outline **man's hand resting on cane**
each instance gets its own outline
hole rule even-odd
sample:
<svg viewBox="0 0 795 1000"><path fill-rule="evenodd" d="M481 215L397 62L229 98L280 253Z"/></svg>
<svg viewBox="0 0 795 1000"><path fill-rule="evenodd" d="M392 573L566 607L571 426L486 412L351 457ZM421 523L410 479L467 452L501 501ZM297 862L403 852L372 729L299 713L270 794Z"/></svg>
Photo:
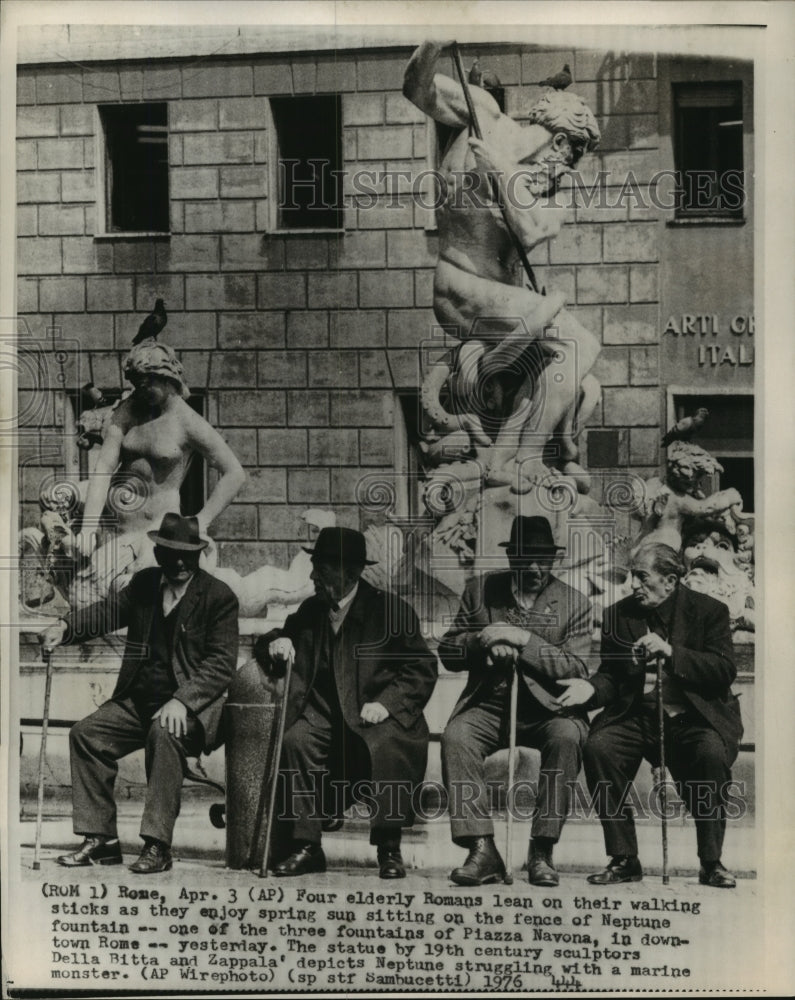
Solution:
<svg viewBox="0 0 795 1000"><path fill-rule="evenodd" d="M295 658L295 649L291 639L283 636L272 641L269 645L268 650L270 658L274 663L282 665L293 665Z"/></svg>
<svg viewBox="0 0 795 1000"><path fill-rule="evenodd" d="M487 651L486 662L487 666L502 667L508 667L515 663L519 652L529 641L530 635L525 629L500 622L488 626L482 630L478 638L481 647Z"/></svg>

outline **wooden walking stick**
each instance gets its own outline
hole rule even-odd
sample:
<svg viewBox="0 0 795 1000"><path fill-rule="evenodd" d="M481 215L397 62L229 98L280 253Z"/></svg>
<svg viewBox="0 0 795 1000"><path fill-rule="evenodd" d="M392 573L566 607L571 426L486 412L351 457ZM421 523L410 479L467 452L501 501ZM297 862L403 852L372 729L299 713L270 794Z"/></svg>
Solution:
<svg viewBox="0 0 795 1000"><path fill-rule="evenodd" d="M42 650L42 658L46 667L46 674L41 736L38 766L38 790L35 839L34 851L33 870L40 870L40 856L42 829L44 792L44 772L46 761L46 745L48 729L52 679L52 650Z"/></svg>
<svg viewBox="0 0 795 1000"><path fill-rule="evenodd" d="M269 776L270 782L269 801L260 871L260 877L266 877L268 873L268 863L276 797L281 751L283 741L291 675L294 657L290 656L287 661L286 671L284 679L282 699L280 707L276 739L273 751Z"/></svg>
<svg viewBox="0 0 795 1000"><path fill-rule="evenodd" d="M506 804L507 814L507 825L505 863L506 872L504 878L504 884L513 885L512 862L512 842L513 814L511 798L511 791L513 787L515 770L518 686L518 673L516 665L516 650L514 654L511 673L509 732L509 748Z"/></svg>
<svg viewBox="0 0 795 1000"><path fill-rule="evenodd" d="M489 176L493 197L500 210L503 220L533 291L540 293L528 257L520 240L512 228L500 196L498 183L495 177ZM458 45L454 42L452 46L452 55L462 88L470 119L472 132L478 140L482 140L482 135L468 83L465 75Z"/></svg>
<svg viewBox="0 0 795 1000"><path fill-rule="evenodd" d="M667 795L664 729L665 715L663 699L663 669L664 657L657 655L656 662L657 680L656 685L657 699L660 766L659 770L660 776L661 835L662 839L662 881L664 885L669 884L668 865L667 810Z"/></svg>

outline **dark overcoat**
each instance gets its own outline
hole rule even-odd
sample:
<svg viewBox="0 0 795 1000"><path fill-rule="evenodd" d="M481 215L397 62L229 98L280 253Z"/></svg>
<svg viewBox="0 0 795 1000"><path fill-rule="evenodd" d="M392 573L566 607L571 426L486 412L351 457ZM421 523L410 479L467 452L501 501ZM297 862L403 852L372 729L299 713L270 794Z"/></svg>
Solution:
<svg viewBox="0 0 795 1000"><path fill-rule="evenodd" d="M170 661L178 687L173 695L197 717L203 728L205 753L218 746L221 715L227 689L236 672L238 648L238 600L228 586L200 568L193 576L177 608ZM120 671L111 700L121 700L132 687L139 669L146 661L153 617L161 594L162 571L158 566L138 572L120 593L77 612L69 620L63 643L72 643L99 637L126 627L127 637Z"/></svg>
<svg viewBox="0 0 795 1000"><path fill-rule="evenodd" d="M679 683L679 688L689 706L722 736L732 755L736 756L743 731L737 697L730 690L736 674L728 608L722 602L679 584L676 591L668 640L674 654L665 668ZM600 668L590 680L596 690L587 708L605 707L592 722L593 733L622 719L643 700L646 665L633 662L632 647L648 631L645 612L631 595L606 609L602 631Z"/></svg>
<svg viewBox="0 0 795 1000"><path fill-rule="evenodd" d="M426 766L429 731L423 712L433 690L437 675L437 661L422 638L419 621L413 609L398 597L359 580L358 590L339 631L334 659L334 675L345 725L365 742L370 758L372 781L408 781L416 785L423 780ZM295 650L285 723L287 729L303 714L317 671L328 606L315 596L306 600L286 620L283 628L270 631L257 641L258 659L265 657L268 644L283 635L291 639ZM380 702L390 714L384 722L374 725L362 725L360 718L361 707L367 702Z"/></svg>
<svg viewBox="0 0 795 1000"><path fill-rule="evenodd" d="M532 609L522 617L531 636L517 658L518 672L528 692L546 712L583 715L582 711L562 710L556 700L565 690L555 682L563 678L589 677L592 610L587 597L551 575L546 585L536 596ZM466 686L453 711L451 719L488 696L493 686L494 669L486 665L486 652L479 643L480 632L489 625L510 621L516 603L512 595L512 571L500 571L472 579L466 586L455 622L440 642L439 655L445 667L453 671L469 670Z"/></svg>

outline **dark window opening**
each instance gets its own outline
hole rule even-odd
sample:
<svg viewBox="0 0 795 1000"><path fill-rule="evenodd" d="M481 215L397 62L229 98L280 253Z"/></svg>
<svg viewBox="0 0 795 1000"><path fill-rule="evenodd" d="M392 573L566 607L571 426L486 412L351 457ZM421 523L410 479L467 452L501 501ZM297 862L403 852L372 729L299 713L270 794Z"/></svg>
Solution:
<svg viewBox="0 0 795 1000"><path fill-rule="evenodd" d="M742 218L745 201L745 186L743 156L743 128L742 89L740 83L674 84L674 127L675 163L678 174L677 216Z"/></svg>
<svg viewBox="0 0 795 1000"><path fill-rule="evenodd" d="M743 499L743 511L747 513L754 513L754 462L752 457L739 457L717 453L716 457L724 470L720 477L720 486L722 490L733 488L737 489Z"/></svg>
<svg viewBox="0 0 795 1000"><path fill-rule="evenodd" d="M313 229L339 229L343 227L342 182L343 163L341 121L341 99L339 95L271 98L271 106L277 140L278 198L277 228L290 230Z"/></svg>
<svg viewBox="0 0 795 1000"><path fill-rule="evenodd" d="M750 395L683 395L674 397L674 415L676 421L696 413L702 406L710 412L706 420L691 441L712 454L724 469L723 473L717 475L709 485L707 492L732 488L737 489L743 498L743 512L754 512L754 486L755 482L753 450L754 446L754 398Z"/></svg>
<svg viewBox="0 0 795 1000"><path fill-rule="evenodd" d="M168 135L166 103L115 106L100 106L99 110L105 142L105 232L169 232Z"/></svg>

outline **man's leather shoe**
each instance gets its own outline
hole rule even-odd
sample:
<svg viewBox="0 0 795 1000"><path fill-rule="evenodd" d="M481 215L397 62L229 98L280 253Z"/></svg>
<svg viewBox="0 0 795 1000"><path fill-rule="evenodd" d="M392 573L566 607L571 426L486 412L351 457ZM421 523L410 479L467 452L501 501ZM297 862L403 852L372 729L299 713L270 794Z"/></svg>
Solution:
<svg viewBox="0 0 795 1000"><path fill-rule="evenodd" d="M112 839L102 836L87 836L77 851L57 858L57 863L65 867L82 867L94 865L110 865L121 864L123 860L119 841L116 837Z"/></svg>
<svg viewBox="0 0 795 1000"><path fill-rule="evenodd" d="M379 847L377 850L377 858L379 866L379 877L383 879L397 879L406 877L406 871L400 848L388 847Z"/></svg>
<svg viewBox="0 0 795 1000"><path fill-rule="evenodd" d="M326 859L320 844L306 843L296 849L286 858L273 867L273 874L277 876L296 876L313 873L322 873L326 871Z"/></svg>
<svg viewBox="0 0 795 1000"><path fill-rule="evenodd" d="M613 857L607 867L601 872L588 876L587 880L590 884L601 885L608 885L642 880L643 874L641 864L636 856L624 856L622 857Z"/></svg>
<svg viewBox="0 0 795 1000"><path fill-rule="evenodd" d="M733 875L725 869L721 862L717 862L712 866L706 868L702 866L699 873L699 880L700 884L712 887L731 889L736 887L736 881Z"/></svg>
<svg viewBox="0 0 795 1000"><path fill-rule="evenodd" d="M503 861L494 844L493 837L489 836L473 838L467 858L464 865L453 870L450 876L451 881L459 885L476 886L500 881L504 879L506 872Z"/></svg>
<svg viewBox="0 0 795 1000"><path fill-rule="evenodd" d="M169 870L172 866L172 858L169 846L156 840L148 840L145 845L137 861L130 865L130 871L137 874L151 875Z"/></svg>
<svg viewBox="0 0 795 1000"><path fill-rule="evenodd" d="M528 880L531 885L550 887L559 886L559 875L552 862L552 845L539 845L534 840L531 844L530 855L528 862Z"/></svg>

